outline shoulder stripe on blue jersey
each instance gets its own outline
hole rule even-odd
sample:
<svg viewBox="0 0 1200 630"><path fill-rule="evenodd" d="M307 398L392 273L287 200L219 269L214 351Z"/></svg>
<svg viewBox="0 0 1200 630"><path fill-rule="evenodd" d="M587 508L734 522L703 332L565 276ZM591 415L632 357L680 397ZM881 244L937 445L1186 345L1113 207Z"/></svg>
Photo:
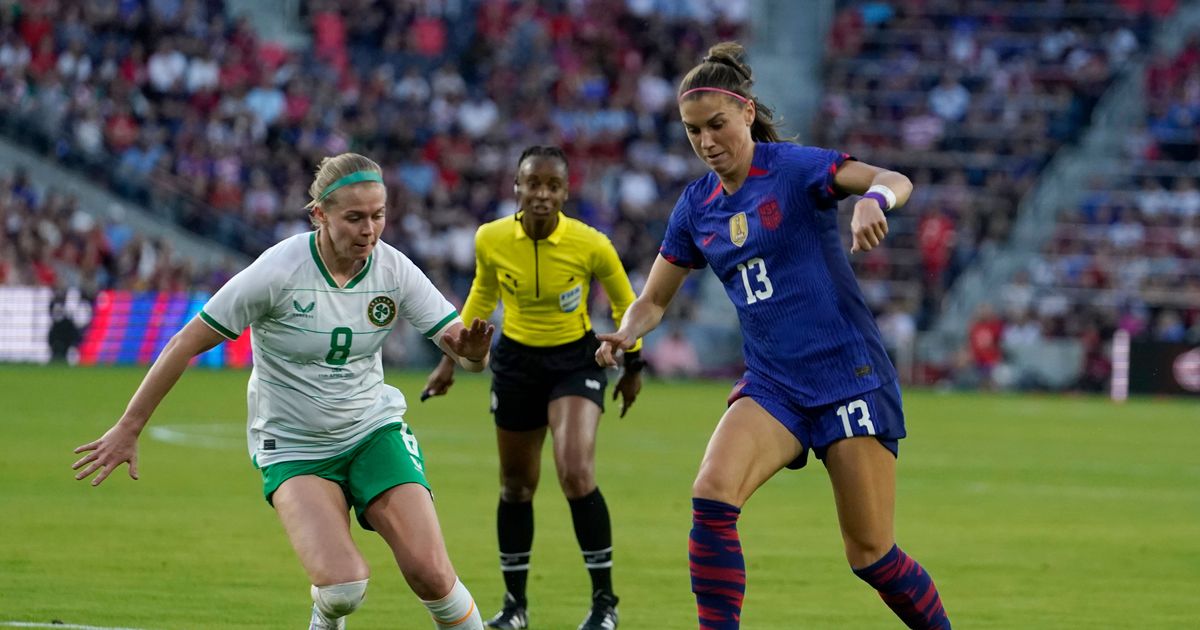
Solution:
<svg viewBox="0 0 1200 630"><path fill-rule="evenodd" d="M838 199L836 191L834 187L837 172L841 164L848 160L853 160L853 157L846 153L842 152L838 158L830 164L829 170L828 181L825 192L831 199Z"/></svg>

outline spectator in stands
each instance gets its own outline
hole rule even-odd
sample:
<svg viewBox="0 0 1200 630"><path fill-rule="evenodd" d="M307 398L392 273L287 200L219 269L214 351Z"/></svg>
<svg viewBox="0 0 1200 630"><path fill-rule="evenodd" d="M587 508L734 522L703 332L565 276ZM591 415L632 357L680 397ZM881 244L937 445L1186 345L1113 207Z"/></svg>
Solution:
<svg viewBox="0 0 1200 630"><path fill-rule="evenodd" d="M991 306L985 303L978 308L968 331L968 343L970 352L971 366L983 387L992 387L992 372L1000 363L1003 357L1001 345L1004 329L1004 323L993 310Z"/></svg>
<svg viewBox="0 0 1200 630"><path fill-rule="evenodd" d="M1184 322L1178 311L1168 308L1160 311L1155 319L1152 335L1153 340L1168 343L1180 343L1184 341L1188 332Z"/></svg>
<svg viewBox="0 0 1200 630"><path fill-rule="evenodd" d="M82 335L79 327L67 306L67 297L65 291L57 291L50 303L51 325L48 335L48 341L51 351L51 362L66 362L69 358L70 353L82 340Z"/></svg>
<svg viewBox="0 0 1200 630"><path fill-rule="evenodd" d="M677 325L672 325L664 339L660 339L646 349L646 360L649 367L656 376L667 378L679 376L694 377L700 375L700 363L695 347L687 337L683 328Z"/></svg>
<svg viewBox="0 0 1200 630"><path fill-rule="evenodd" d="M908 378L911 374L911 369L914 359L917 328L913 314L914 308L903 298L896 298L889 302L884 312L878 317L877 322L884 345L890 357L897 368L902 378Z"/></svg>

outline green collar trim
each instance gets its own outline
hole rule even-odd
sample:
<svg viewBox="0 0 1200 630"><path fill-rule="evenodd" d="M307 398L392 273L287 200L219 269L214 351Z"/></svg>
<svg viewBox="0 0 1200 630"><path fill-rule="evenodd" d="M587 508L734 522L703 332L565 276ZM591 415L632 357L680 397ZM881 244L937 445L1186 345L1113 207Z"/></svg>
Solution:
<svg viewBox="0 0 1200 630"><path fill-rule="evenodd" d="M336 289L349 289L353 288L357 285L365 278L372 266L374 255L374 250L369 256L363 268L343 287L338 285L322 259L317 244L319 230L311 233L309 241L310 247L310 252L315 263L329 286Z"/></svg>

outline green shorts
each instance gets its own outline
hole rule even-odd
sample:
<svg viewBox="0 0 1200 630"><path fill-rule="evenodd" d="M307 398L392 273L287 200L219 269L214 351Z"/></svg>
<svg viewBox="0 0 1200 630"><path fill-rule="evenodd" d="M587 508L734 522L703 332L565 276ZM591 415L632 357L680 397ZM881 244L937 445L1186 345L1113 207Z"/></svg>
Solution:
<svg viewBox="0 0 1200 630"><path fill-rule="evenodd" d="M264 485L264 497L271 504L273 495L283 482L293 477L305 475L314 475L338 484L344 493L347 503L353 507L360 525L367 530L374 530L365 517L365 510L371 501L392 487L407 483L417 483L430 490L424 471L423 456L418 443L407 424L401 421L377 429L348 451L327 459L290 461L273 464L261 469Z"/></svg>

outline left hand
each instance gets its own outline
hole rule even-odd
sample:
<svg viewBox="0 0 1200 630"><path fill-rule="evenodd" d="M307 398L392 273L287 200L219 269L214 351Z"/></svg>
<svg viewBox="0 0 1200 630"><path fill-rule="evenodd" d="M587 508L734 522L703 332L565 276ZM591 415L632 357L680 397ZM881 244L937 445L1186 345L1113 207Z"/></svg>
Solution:
<svg viewBox="0 0 1200 630"><path fill-rule="evenodd" d="M888 224L884 213L875 199L863 198L856 202L853 212L851 223L852 241L851 254L860 251L869 251L881 243L888 232Z"/></svg>
<svg viewBox="0 0 1200 630"><path fill-rule="evenodd" d="M621 412L619 417L623 418L636 399L639 393L642 385L640 371L630 372L626 370L619 379L613 391L613 401L617 400L619 394L622 399L622 403Z"/></svg>
<svg viewBox="0 0 1200 630"><path fill-rule="evenodd" d="M465 326L459 330L457 335L447 334L443 339L447 347L459 356L474 362L483 361L489 352L492 338L495 328L493 324L475 317L469 326Z"/></svg>
<svg viewBox="0 0 1200 630"><path fill-rule="evenodd" d="M98 486L122 463L128 464L128 472L131 479L138 480L137 432L118 422L97 440L81 445L73 450L75 454L88 453L72 465L72 470L80 470L75 476L75 480L82 480L99 470L99 473L91 482L91 486Z"/></svg>

